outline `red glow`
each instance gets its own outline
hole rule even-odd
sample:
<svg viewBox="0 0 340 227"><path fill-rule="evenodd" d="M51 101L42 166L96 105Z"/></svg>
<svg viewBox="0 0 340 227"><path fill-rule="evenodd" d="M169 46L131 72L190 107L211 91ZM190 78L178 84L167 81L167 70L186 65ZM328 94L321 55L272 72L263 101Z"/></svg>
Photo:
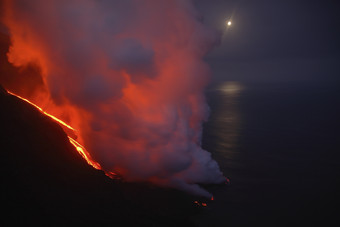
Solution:
<svg viewBox="0 0 340 227"><path fill-rule="evenodd" d="M74 131L77 131L74 128L67 124L63 121L52 115L46 112L40 107L27 99L24 98L20 96L9 91L6 91L10 94L17 97L26 102L30 104L36 108L41 112L47 116L51 118L55 121L56 121L63 126L68 128Z"/></svg>
<svg viewBox="0 0 340 227"><path fill-rule="evenodd" d="M92 0L76 1L41 0L29 1L24 4L16 0L6 0L4 6L3 21L10 33L11 45L7 54L9 62L18 67L22 67L33 62L41 68L42 85L30 96L20 97L63 126L69 137L70 142L90 165L97 169L103 169L109 177L115 178L118 174L128 181L145 181L177 188L209 198L212 195L195 183L222 183L224 179L218 165L207 151L201 148L202 122L207 119L209 110L204 97L204 89L209 79L209 67L203 60L204 55L218 42L217 33L205 26L198 18L197 13L191 1L137 1L109 1L105 2ZM17 84L19 88L25 91L27 84Z"/></svg>
<svg viewBox="0 0 340 227"><path fill-rule="evenodd" d="M89 154L84 147L77 142L77 141L72 138L68 136L70 142L76 149L81 156L86 160L88 164L92 166L96 169L101 169L101 168L100 164L92 160L91 156Z"/></svg>
<svg viewBox="0 0 340 227"><path fill-rule="evenodd" d="M194 201L195 204L199 207L207 207L207 203L201 202L203 203L197 202L199 201Z"/></svg>
<svg viewBox="0 0 340 227"><path fill-rule="evenodd" d="M68 136L68 138L71 144L75 147L78 152L87 162L91 166L96 169L101 170L102 168L99 163L95 162L85 148L78 142L74 139L72 137ZM10 94L30 104L36 108L42 113L58 123L63 126L76 132L74 128L58 118L50 114L45 111L40 107L27 99L24 98L9 91L6 91ZM117 176L118 175L111 171L106 173L106 175L112 178L116 178Z"/></svg>

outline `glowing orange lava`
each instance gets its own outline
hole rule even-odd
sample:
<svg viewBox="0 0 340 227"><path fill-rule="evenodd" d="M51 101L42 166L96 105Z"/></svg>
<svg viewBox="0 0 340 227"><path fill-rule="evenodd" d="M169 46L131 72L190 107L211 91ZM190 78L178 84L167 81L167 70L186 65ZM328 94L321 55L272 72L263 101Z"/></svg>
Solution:
<svg viewBox="0 0 340 227"><path fill-rule="evenodd" d="M69 136L68 137L70 142L76 149L81 156L86 160L88 164L92 166L96 169L102 169L99 163L96 162L92 160L89 154L84 147L75 140Z"/></svg>
<svg viewBox="0 0 340 227"><path fill-rule="evenodd" d="M76 132L76 130L74 128L67 124L63 121L50 114L46 112L40 107L28 100L20 96L9 91L6 91L10 94L17 97L26 102L30 104L36 108L41 112L47 116L58 122L60 124Z"/></svg>
<svg viewBox="0 0 340 227"><path fill-rule="evenodd" d="M68 138L71 144L75 147L78 152L86 161L86 162L94 168L99 170L103 170L102 169L101 165L92 159L90 155L87 151L84 146L83 146L78 142L74 139L72 137L68 136ZM6 91L10 94L30 104L39 110L40 112L49 117L55 121L63 126L67 127L67 128L73 130L71 131L77 132L77 130L63 121L56 117L44 111L42 108L28 100L20 96L9 91ZM118 175L113 172L105 172L106 175L111 178L118 178Z"/></svg>
<svg viewBox="0 0 340 227"><path fill-rule="evenodd" d="M108 177L116 178L115 172L129 182L146 182L165 187L175 188L210 199L212 195L199 184L219 184L224 182L223 174L218 165L209 152L201 147L203 123L209 119L209 108L205 94L212 71L203 57L220 43L221 34L198 19L199 13L191 1L134 1L124 4L114 1L109 4L102 1L84 0L79 7L79 0L60 1L56 0L45 0L25 1L24 6L19 0L6 0L1 8L1 20L10 39L9 46L6 54L8 62L17 68L13 73L13 85L8 86L26 98L16 96L36 107L39 111L59 123L69 138L70 142L84 159L94 168L103 170ZM23 70L21 74L15 75L17 70ZM14 78L24 78L17 82Z"/></svg>

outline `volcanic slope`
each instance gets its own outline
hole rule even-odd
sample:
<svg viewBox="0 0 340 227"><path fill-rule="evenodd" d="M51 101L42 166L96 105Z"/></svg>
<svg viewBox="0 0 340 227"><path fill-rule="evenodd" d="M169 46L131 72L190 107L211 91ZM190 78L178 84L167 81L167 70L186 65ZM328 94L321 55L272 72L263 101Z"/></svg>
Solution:
<svg viewBox="0 0 340 227"><path fill-rule="evenodd" d="M126 183L119 181L115 181L106 176L103 171L97 170L92 167L82 158L71 144L60 125L24 101L7 93L5 89L0 85L0 122L1 128L0 132L1 168L2 190L1 196L2 214L7 223L18 224L27 224L31 223L48 225L53 224L68 224L73 223L87 225L114 224L118 226L136 225L143 226L172 226L180 223L190 227L188 217L197 212L192 203L195 198L184 193L170 189L161 189L148 184L132 183Z"/></svg>

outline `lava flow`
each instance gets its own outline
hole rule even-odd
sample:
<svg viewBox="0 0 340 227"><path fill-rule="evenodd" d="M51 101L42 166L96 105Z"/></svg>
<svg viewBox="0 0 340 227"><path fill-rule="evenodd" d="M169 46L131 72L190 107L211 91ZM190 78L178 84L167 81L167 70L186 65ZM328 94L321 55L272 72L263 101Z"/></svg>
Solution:
<svg viewBox="0 0 340 227"><path fill-rule="evenodd" d="M204 92L210 80L211 70L204 58L220 41L220 33L202 23L200 14L191 0L161 1L156 0L146 1L131 0L125 1L70 0L66 1L52 0L38 0L32 1L6 0L3 7L4 15L1 19L8 30L10 44L7 54L7 61L19 69L32 65L38 68L35 78L26 83L14 83L11 87L31 95L29 103L33 101L39 110L59 123L69 137L70 142L93 168L102 170L111 177L116 173L129 182L148 182L159 186L179 189L197 195L211 198L211 194L199 184L219 184L226 181L218 164L211 154L201 146L203 122L209 120L209 109ZM57 118L67 120L67 124Z"/></svg>
<svg viewBox="0 0 340 227"><path fill-rule="evenodd" d="M100 164L96 162L91 159L89 154L84 147L80 144L74 139L69 136L68 136L70 143L75 147L78 152L87 162L89 164L95 168L96 169L101 169L101 168Z"/></svg>
<svg viewBox="0 0 340 227"><path fill-rule="evenodd" d="M86 162L94 168L99 170L103 170L102 169L101 165L92 159L90 155L87 151L84 146L83 146L78 142L74 139L72 137L68 136L68 138L71 144L75 147L77 151L81 156L83 158L87 161ZM18 95L13 93L14 92L6 91L10 94L28 103L33 106L40 111L40 112L49 117L61 125L71 130L76 133L78 131L63 121L56 117L48 113L42 109L42 108L28 100ZM106 175L112 178L116 178L117 176L115 173L111 172L106 172Z"/></svg>
<svg viewBox="0 0 340 227"><path fill-rule="evenodd" d="M26 102L30 104L36 108L41 112L47 116L51 118L55 121L64 126L70 129L75 132L77 131L74 128L67 124L63 121L52 115L44 111L42 108L35 104L30 101L29 100L22 97L9 91L6 91L10 94L17 97Z"/></svg>

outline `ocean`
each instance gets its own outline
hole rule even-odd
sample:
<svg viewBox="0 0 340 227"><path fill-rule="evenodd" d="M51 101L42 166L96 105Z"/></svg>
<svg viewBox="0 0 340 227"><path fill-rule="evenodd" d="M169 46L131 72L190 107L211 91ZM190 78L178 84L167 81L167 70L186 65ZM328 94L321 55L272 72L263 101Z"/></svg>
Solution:
<svg viewBox="0 0 340 227"><path fill-rule="evenodd" d="M335 205L339 210L339 184L340 176L339 172L340 110L340 92L336 84L329 85L265 84L246 84L228 81L207 90L207 97L211 110L210 120L204 125L203 142L203 148L211 152L223 172L232 181L230 186L207 186L208 190L214 194L214 200L206 210L197 215L193 219L198 226L292 226L300 225L320 226L333 222L337 215L337 209L331 208Z"/></svg>

